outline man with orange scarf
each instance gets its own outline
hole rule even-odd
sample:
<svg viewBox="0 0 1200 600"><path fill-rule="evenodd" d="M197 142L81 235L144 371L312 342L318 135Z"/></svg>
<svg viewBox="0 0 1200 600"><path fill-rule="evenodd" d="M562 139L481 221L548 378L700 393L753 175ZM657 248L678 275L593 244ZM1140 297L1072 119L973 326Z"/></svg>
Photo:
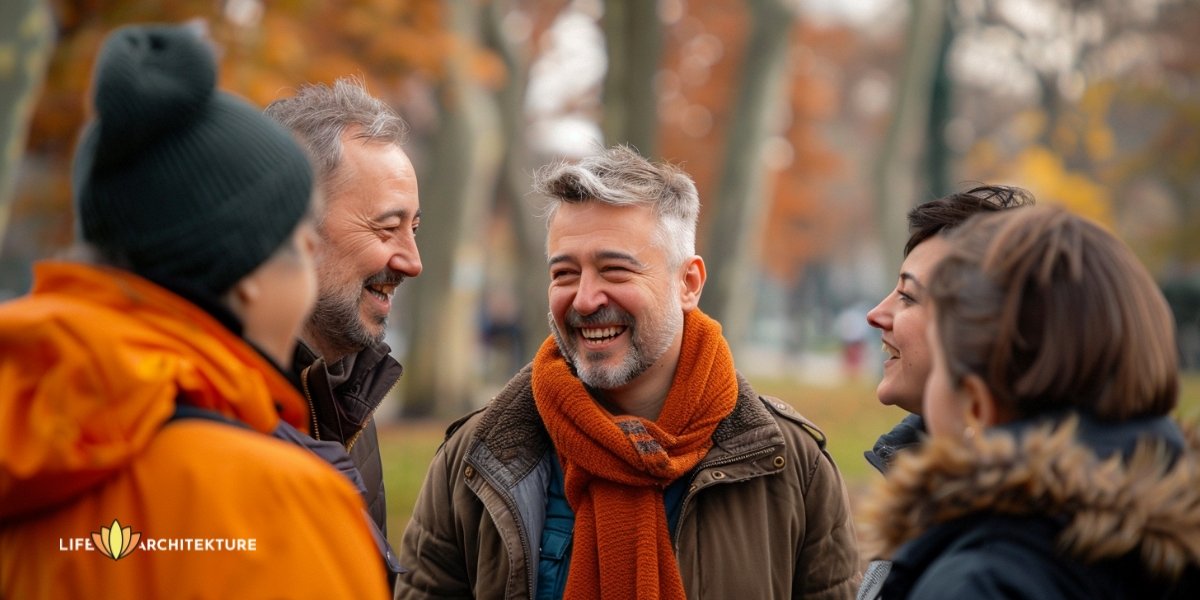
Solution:
<svg viewBox="0 0 1200 600"><path fill-rule="evenodd" d="M467 597L482 598L853 598L858 575L858 553L845 488L820 431L781 400L759 396L737 372L719 324L696 308L706 279L704 262L693 250L700 203L692 179L674 167L649 162L627 147L615 147L575 164L558 163L542 169L535 178L535 190L549 197L547 246L551 334L529 364L485 408L453 424L431 465L402 544L401 561L413 570L400 578L397 598Z"/></svg>

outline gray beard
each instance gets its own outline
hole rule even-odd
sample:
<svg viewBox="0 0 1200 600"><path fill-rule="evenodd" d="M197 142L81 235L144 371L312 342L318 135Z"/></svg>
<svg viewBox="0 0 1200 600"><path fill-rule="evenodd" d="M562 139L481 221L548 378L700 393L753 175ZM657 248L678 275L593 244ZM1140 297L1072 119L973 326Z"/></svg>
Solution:
<svg viewBox="0 0 1200 600"><path fill-rule="evenodd" d="M552 313L548 313L551 332L562 355L574 368L579 379L589 387L602 390L616 389L626 385L642 374L663 356L673 340L672 333L682 328L683 316L682 309L677 302L670 309L667 317L656 330L646 330L648 341L642 337L636 323L628 325L632 341L629 350L616 367L590 366L580 360L580 353L577 348L568 343L564 333L559 330ZM589 353L586 357L593 361L603 359L603 353Z"/></svg>
<svg viewBox="0 0 1200 600"><path fill-rule="evenodd" d="M360 319L359 301L360 296L342 298L331 294L319 296L309 320L310 329L318 333L332 346L347 354L357 352L365 348L382 342L386 331L387 315L379 320L380 329L377 335L370 334ZM359 294L365 293L360 290Z"/></svg>

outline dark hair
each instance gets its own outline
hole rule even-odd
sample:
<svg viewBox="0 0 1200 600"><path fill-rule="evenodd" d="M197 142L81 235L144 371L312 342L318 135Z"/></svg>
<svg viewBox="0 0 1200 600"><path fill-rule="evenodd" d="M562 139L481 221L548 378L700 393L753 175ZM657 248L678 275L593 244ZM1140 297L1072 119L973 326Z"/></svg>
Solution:
<svg viewBox="0 0 1200 600"><path fill-rule="evenodd" d="M929 238L956 228L972 216L982 213L994 212L1006 209L1034 205L1034 199L1030 193L1021 188L996 185L986 185L973 188L965 192L956 193L921 204L910 210L907 216L910 235L902 253L907 257L915 247Z"/></svg>
<svg viewBox="0 0 1200 600"><path fill-rule="evenodd" d="M1143 265L1121 241L1095 223L1055 206L977 216L948 236L952 248L932 273L929 289L937 331L952 381L958 382L969 373L980 376L1004 409L1025 418L1065 408L1074 408L1110 422L1166 414L1176 406L1179 385L1173 319L1163 295Z"/></svg>

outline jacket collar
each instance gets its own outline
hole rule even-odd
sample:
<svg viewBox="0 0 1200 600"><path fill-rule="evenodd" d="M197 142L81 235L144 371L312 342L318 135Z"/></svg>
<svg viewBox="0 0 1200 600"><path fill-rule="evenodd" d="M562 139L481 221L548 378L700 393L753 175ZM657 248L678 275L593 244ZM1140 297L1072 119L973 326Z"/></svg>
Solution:
<svg viewBox="0 0 1200 600"><path fill-rule="evenodd" d="M891 557L899 546L934 529L947 532L945 525L961 519L986 515L1043 519L1058 524L1057 543L1085 563L1120 558L1137 552L1147 570L1157 575L1173 575L1177 569L1200 564L1200 432L1195 426L1183 432L1167 416L1108 425L1076 414L1061 414L1047 420L1021 422L999 427L967 441L937 438L929 440L919 452L907 453L898 460L864 509L863 533L866 543L880 548L880 556Z"/></svg>
<svg viewBox="0 0 1200 600"><path fill-rule="evenodd" d="M321 439L335 439L345 444L365 427L370 418L402 374L403 369L399 362L390 356L390 347L383 342L366 347L356 354L348 355L333 363L327 363L301 340L297 345L293 361L293 371L301 379L302 391L311 405Z"/></svg>
<svg viewBox="0 0 1200 600"><path fill-rule="evenodd" d="M925 437L926 431L923 419L920 415L910 414L905 417L890 431L879 437L872 449L864 452L864 458L881 473L885 474L900 453L918 446Z"/></svg>
<svg viewBox="0 0 1200 600"><path fill-rule="evenodd" d="M475 432L470 454L493 471L500 484L510 486L519 481L534 468L552 446L534 402L531 384L532 366L528 365L513 377L488 405ZM700 466L725 457L732 457L783 443L783 436L773 418L745 379L738 373L738 400L731 414L719 423L712 437L714 445Z"/></svg>

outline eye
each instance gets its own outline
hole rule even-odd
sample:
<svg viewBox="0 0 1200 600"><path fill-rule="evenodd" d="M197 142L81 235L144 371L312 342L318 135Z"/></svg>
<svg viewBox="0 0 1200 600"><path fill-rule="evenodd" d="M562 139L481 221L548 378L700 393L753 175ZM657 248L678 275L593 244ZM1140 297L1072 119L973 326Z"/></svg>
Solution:
<svg viewBox="0 0 1200 600"><path fill-rule="evenodd" d="M564 281L577 275L577 271L570 269L557 269L551 271L550 275L552 280L557 281Z"/></svg>
<svg viewBox="0 0 1200 600"><path fill-rule="evenodd" d="M909 306L917 304L917 300L910 295L900 290L896 290L896 292L901 301L904 305Z"/></svg>

